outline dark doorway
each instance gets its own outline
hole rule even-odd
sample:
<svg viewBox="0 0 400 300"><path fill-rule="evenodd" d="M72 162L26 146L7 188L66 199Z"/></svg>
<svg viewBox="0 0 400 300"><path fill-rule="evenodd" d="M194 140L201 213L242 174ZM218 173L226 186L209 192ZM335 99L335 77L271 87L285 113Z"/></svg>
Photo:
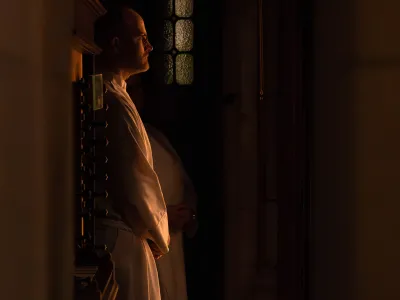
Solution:
<svg viewBox="0 0 400 300"><path fill-rule="evenodd" d="M177 16L174 12L174 1L168 0L128 0L126 1L103 1L106 8L117 3L124 3L138 11L144 19L149 38L154 48L150 58L150 71L140 75L145 99L144 109L142 113L143 120L155 126L167 136L181 158L198 194L198 211L199 229L195 237L185 241L185 258L187 273L188 296L190 300L201 299L223 299L223 223L221 166L222 162L221 124L222 75L221 0L193 1L193 14ZM173 25L180 20L193 22L193 48L178 47L174 41L171 49L165 46L168 38L164 24L169 21ZM174 64L172 77L168 79L165 62L166 54L176 58L180 54L193 56L193 81L182 81L177 60ZM168 7L172 2L172 9Z"/></svg>

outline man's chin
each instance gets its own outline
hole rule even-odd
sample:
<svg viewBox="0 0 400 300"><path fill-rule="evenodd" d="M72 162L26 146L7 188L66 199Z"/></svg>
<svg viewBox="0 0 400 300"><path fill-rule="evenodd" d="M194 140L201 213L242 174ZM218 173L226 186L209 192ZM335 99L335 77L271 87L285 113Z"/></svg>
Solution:
<svg viewBox="0 0 400 300"><path fill-rule="evenodd" d="M145 72L149 70L150 68L150 66L148 62L146 62L143 66L143 72Z"/></svg>
<svg viewBox="0 0 400 300"><path fill-rule="evenodd" d="M138 68L137 69L136 73L142 73L148 71L150 67L148 63L146 64L145 64Z"/></svg>
<svg viewBox="0 0 400 300"><path fill-rule="evenodd" d="M136 65L135 67L131 68L130 67L130 71L132 74L133 75L141 73L148 71L150 67L149 63L144 63L146 64L142 64L139 66Z"/></svg>

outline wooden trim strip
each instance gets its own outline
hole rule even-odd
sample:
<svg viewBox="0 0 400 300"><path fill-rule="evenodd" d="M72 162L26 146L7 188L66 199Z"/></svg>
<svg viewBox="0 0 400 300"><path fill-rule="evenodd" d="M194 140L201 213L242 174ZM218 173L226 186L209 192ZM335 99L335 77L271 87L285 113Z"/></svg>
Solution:
<svg viewBox="0 0 400 300"><path fill-rule="evenodd" d="M92 12L94 12L97 18L105 14L107 11L100 2L99 0L80 0L89 7L91 8Z"/></svg>
<svg viewBox="0 0 400 300"><path fill-rule="evenodd" d="M82 53L93 54L93 55L102 53L100 52L103 50L100 48L92 42L80 36L76 35L73 36L72 44L73 48L78 51Z"/></svg>
<svg viewBox="0 0 400 300"><path fill-rule="evenodd" d="M264 97L264 39L263 26L264 22L263 17L263 0L258 0L258 18L259 46L259 101L263 101Z"/></svg>

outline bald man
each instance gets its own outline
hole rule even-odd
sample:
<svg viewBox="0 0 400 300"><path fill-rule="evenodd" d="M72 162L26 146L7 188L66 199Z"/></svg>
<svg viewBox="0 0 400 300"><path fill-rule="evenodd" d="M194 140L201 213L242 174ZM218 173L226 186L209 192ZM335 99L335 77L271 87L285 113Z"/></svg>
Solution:
<svg viewBox="0 0 400 300"><path fill-rule="evenodd" d="M126 80L131 76L149 70L148 56L152 49L148 39L143 19L133 10L126 8L119 8L109 12L97 21L95 27L95 42L104 50L96 60L96 69L102 72L107 91L103 98L108 107L107 116L108 126L106 134L110 142L107 148L109 183L108 187L109 197L97 203L98 208L109 210L108 218L97 218L96 242L100 244L107 244L115 264L116 279L120 287L118 299L127 300L161 300L158 275L155 260L169 251L169 231L166 207L158 178L153 168L153 160L151 147L147 134L135 105L126 91Z"/></svg>

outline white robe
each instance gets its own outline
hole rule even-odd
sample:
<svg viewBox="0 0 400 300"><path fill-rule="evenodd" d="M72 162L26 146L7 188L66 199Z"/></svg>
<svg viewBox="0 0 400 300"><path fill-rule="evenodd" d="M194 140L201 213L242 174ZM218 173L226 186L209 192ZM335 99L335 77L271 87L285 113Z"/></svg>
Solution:
<svg viewBox="0 0 400 300"><path fill-rule="evenodd" d="M153 169L153 161L151 148L147 134L136 108L126 91L126 83L117 74L108 80L105 75L105 83L107 90L105 94L105 102L109 107L107 114L108 123L107 134L111 146L109 161L111 187L113 196L113 206L122 216L123 221L132 232L120 230L117 239L112 255L116 266L116 279L120 286L120 291L118 299L127 300L160 300L160 293L158 275L155 261L146 239L152 240L163 254L168 252L169 233L166 207L158 178Z"/></svg>
<svg viewBox="0 0 400 300"><path fill-rule="evenodd" d="M167 205L176 205L186 201L195 210L196 201L193 187L185 172L178 156L166 138L158 131L146 125L153 152L154 166L160 182L164 196L165 201ZM182 231L176 232L170 232L171 239L170 248L170 252L156 261L159 276L162 300L187 300L186 278L184 258L183 239L183 235Z"/></svg>

